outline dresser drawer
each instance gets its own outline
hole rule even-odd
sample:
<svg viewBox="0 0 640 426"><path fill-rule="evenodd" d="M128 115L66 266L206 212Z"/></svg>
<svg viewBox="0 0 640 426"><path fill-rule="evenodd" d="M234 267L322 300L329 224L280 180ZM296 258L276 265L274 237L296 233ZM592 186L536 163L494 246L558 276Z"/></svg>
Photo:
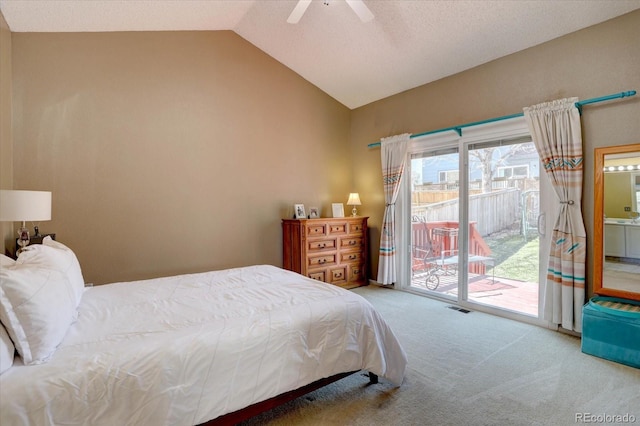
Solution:
<svg viewBox="0 0 640 426"><path fill-rule="evenodd" d="M359 263L362 258L362 253L357 251L353 251L355 252L351 252L341 253L340 256L341 263L346 263L355 262Z"/></svg>
<svg viewBox="0 0 640 426"><path fill-rule="evenodd" d="M327 240L307 240L307 249L310 253L315 251L330 250L335 250L337 243L336 239L329 239Z"/></svg>
<svg viewBox="0 0 640 426"><path fill-rule="evenodd" d="M309 278L320 281L325 282L327 282L326 276L326 272L327 271L324 270L320 271L310 272L308 275Z"/></svg>
<svg viewBox="0 0 640 426"><path fill-rule="evenodd" d="M340 240L340 248L343 249L347 249L351 248L358 249L362 247L363 245L363 238L361 237L345 237Z"/></svg>
<svg viewBox="0 0 640 426"><path fill-rule="evenodd" d="M362 234L364 229L364 225L361 221L357 223L350 223L348 227L348 230L349 234Z"/></svg>
<svg viewBox="0 0 640 426"><path fill-rule="evenodd" d="M336 254L328 254L320 256L308 256L308 266L310 269L315 267L319 267L336 264Z"/></svg>
<svg viewBox="0 0 640 426"><path fill-rule="evenodd" d="M339 223L333 223L329 224L329 233L332 234L346 234L348 231L348 224L345 222L341 222Z"/></svg>
<svg viewBox="0 0 640 426"><path fill-rule="evenodd" d="M364 264L358 264L354 265L347 265L348 280L351 281L361 281L365 279L365 275Z"/></svg>
<svg viewBox="0 0 640 426"><path fill-rule="evenodd" d="M341 266L339 267L330 269L328 279L329 277L329 283L336 284L345 283L347 280L347 266Z"/></svg>
<svg viewBox="0 0 640 426"><path fill-rule="evenodd" d="M326 224L320 223L316 223L318 224L308 224L306 229L308 238L309 237L324 236L328 235L327 231L328 225Z"/></svg>

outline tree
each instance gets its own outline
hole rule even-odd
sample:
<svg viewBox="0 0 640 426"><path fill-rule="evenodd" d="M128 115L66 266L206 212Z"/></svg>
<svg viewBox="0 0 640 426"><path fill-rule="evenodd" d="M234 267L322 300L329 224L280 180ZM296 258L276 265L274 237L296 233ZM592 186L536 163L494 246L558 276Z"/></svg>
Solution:
<svg viewBox="0 0 640 426"><path fill-rule="evenodd" d="M470 150L469 155L479 163L482 173L482 193L488 193L492 191L492 184L496 169L505 164L508 159L517 155L536 153L535 144L531 143L518 143L511 145ZM494 154L497 150L498 154L498 158L494 160ZM503 148L507 148L507 151L501 155Z"/></svg>

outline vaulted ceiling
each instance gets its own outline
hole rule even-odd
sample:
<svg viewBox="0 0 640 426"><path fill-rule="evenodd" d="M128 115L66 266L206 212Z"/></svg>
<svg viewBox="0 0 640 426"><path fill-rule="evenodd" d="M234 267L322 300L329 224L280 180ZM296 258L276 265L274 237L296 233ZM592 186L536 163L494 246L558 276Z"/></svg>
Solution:
<svg viewBox="0 0 640 426"><path fill-rule="evenodd" d="M0 8L12 32L88 32L123 31L232 30L343 104L352 109L406 90L431 82L640 8L640 0L456 0L411 1L407 0L363 0L375 18L363 23L344 0L313 0L297 24L287 23L287 19L298 3L294 0L0 0Z"/></svg>

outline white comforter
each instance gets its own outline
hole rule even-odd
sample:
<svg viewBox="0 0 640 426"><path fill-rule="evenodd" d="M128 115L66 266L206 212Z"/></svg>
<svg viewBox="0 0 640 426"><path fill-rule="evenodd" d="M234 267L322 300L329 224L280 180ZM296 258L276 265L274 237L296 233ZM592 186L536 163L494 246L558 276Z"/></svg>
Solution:
<svg viewBox="0 0 640 426"><path fill-rule="evenodd" d="M17 360L13 367L0 376L0 424L57 425L195 425L340 372L365 369L398 384L402 382L406 364L406 355L390 328L368 302L354 293L271 266L254 266L242 268L94 287L86 289L79 307L79 317L49 362L41 365L24 366Z"/></svg>

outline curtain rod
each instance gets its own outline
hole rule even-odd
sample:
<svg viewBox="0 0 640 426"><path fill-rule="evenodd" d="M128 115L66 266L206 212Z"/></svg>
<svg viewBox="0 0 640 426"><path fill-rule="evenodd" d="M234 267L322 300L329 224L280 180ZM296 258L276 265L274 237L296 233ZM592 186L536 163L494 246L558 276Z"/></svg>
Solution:
<svg viewBox="0 0 640 426"><path fill-rule="evenodd" d="M456 131L460 137L462 134L462 128L469 127L494 122L514 118L523 116L525 113L518 113L509 115L468 123L459 125L411 135L410 138L415 138L437 133L448 131ZM601 102L614 99L635 96L637 92L633 90L585 100L574 103L582 115L582 106L584 105ZM369 148L380 146L382 142L376 142L368 145Z"/></svg>

